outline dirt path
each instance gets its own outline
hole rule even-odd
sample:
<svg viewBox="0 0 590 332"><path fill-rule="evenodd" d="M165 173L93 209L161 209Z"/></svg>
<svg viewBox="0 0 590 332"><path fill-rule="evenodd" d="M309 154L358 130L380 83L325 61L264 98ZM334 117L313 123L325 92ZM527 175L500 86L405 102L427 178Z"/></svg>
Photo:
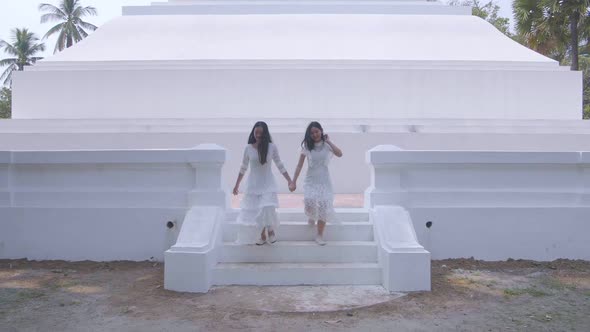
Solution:
<svg viewBox="0 0 590 332"><path fill-rule="evenodd" d="M0 331L70 331L111 330L142 331L230 331L235 330L256 331L351 330L390 331L395 330L422 331L588 331L590 326L590 262L561 260L548 263L526 261L486 262L471 260L433 261L433 292L407 294L373 306L326 312L271 312L246 305L250 302L280 301L276 287L219 287L206 294L175 293L163 289L163 266L154 262L72 263L55 261L35 262L20 260L0 260ZM302 287L308 293L314 289Z"/></svg>

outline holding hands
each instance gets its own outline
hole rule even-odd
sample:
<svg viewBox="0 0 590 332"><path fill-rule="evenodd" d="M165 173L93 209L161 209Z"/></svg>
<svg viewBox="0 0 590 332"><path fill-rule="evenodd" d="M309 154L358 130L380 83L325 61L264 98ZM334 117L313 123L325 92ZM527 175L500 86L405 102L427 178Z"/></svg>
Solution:
<svg viewBox="0 0 590 332"><path fill-rule="evenodd" d="M291 181L288 186L288 187L290 191L290 192L294 192L296 189L296 183L293 181Z"/></svg>

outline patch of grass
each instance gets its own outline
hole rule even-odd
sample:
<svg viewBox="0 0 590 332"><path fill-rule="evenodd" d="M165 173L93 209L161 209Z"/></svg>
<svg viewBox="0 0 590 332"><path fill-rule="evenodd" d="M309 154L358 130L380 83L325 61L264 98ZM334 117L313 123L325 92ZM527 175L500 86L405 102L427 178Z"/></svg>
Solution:
<svg viewBox="0 0 590 332"><path fill-rule="evenodd" d="M504 295L507 296L519 296L525 293L521 290L523 289L504 289Z"/></svg>
<svg viewBox="0 0 590 332"><path fill-rule="evenodd" d="M504 295L507 296L519 296L527 294L528 295L535 297L540 297L549 295L548 293L544 292L543 291L533 287L528 287L530 288L515 288L505 289L504 291Z"/></svg>
<svg viewBox="0 0 590 332"><path fill-rule="evenodd" d="M575 290L577 289L575 285L571 285L554 278L544 278L541 283L546 287L559 291L570 290Z"/></svg>
<svg viewBox="0 0 590 332"><path fill-rule="evenodd" d="M56 291L61 290L61 289L75 286L76 284L75 282L68 280L57 280L53 282L48 284L47 287L49 290Z"/></svg>
<svg viewBox="0 0 590 332"><path fill-rule="evenodd" d="M527 288L526 291L526 293L534 297L540 297L547 296L550 294L536 288Z"/></svg>
<svg viewBox="0 0 590 332"><path fill-rule="evenodd" d="M476 281L474 279L466 277L459 277L461 278L451 279L449 281L461 286L471 285L476 283Z"/></svg>
<svg viewBox="0 0 590 332"><path fill-rule="evenodd" d="M41 291L37 290L22 290L17 293L16 298L17 300L22 301L26 301L36 299L45 296L45 293Z"/></svg>
<svg viewBox="0 0 590 332"><path fill-rule="evenodd" d="M498 282L494 280L491 280L486 283L486 287L491 288L494 286L498 285Z"/></svg>

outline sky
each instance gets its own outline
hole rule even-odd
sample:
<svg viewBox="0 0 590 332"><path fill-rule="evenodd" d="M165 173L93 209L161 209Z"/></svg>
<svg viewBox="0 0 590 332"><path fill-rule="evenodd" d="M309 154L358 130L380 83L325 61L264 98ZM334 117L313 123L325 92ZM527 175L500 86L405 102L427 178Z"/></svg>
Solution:
<svg viewBox="0 0 590 332"><path fill-rule="evenodd" d="M37 8L40 3L44 2L56 5L59 0L0 0L0 38L10 43L10 31L15 28L21 28L25 27L36 34L40 38L44 36L47 30L57 23L50 22L45 24L40 23L40 13ZM96 8L99 16L89 17L85 20L99 27L104 23L111 19L121 15L121 7L131 5L149 5L152 0L82 0L83 6L92 6ZM511 6L512 0L496 0L501 8L500 15L512 19ZM41 56L48 56L52 54L55 46L55 38L46 41L46 52ZM5 55L0 52L0 59ZM482 0L483 4L488 1Z"/></svg>

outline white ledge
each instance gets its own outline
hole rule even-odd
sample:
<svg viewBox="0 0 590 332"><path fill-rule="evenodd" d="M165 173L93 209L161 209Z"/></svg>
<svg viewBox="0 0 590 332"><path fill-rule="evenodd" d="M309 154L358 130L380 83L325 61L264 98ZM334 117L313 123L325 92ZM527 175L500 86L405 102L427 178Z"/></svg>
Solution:
<svg viewBox="0 0 590 332"><path fill-rule="evenodd" d="M8 163L15 164L87 164L102 163L106 164L133 163L158 163L162 164L177 163L223 163L226 159L226 150L218 145L205 144L192 149L182 149L166 150L162 149L146 150L95 150L73 151L0 151L0 163L4 164Z"/></svg>
<svg viewBox="0 0 590 332"><path fill-rule="evenodd" d="M573 164L590 163L590 152L547 152L525 151L415 151L399 151L392 148L388 150L387 146L379 146L367 152L367 162L376 165L399 164L464 164L468 163L503 164Z"/></svg>

